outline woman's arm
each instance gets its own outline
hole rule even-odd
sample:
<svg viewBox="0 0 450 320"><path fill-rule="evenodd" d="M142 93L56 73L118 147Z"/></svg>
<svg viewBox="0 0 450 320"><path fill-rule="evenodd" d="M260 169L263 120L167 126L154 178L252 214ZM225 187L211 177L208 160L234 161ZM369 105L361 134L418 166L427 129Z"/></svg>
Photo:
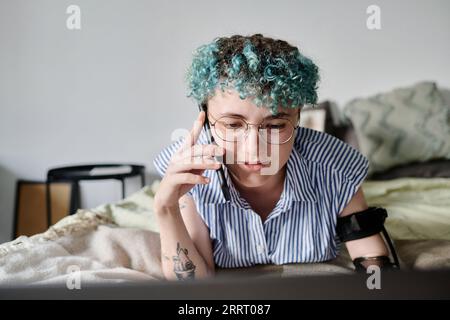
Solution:
<svg viewBox="0 0 450 320"><path fill-rule="evenodd" d="M164 207L156 209L160 232L161 244L162 266L165 277L170 280L180 280L204 278L214 275L214 267L211 244L207 227L203 222L196 211L195 205L193 199L189 196L184 195L180 200L179 206L172 207Z"/></svg>
<svg viewBox="0 0 450 320"><path fill-rule="evenodd" d="M157 217L160 233L163 272L166 278L182 280L207 277L214 273L211 245L207 229L197 212L195 204L191 196L185 195L197 184L208 184L210 179L202 175L205 170L217 170L222 165L212 157L223 154L223 149L214 145L196 145L205 117L205 113L201 111L188 137L176 153L172 156L154 199L154 211Z"/></svg>
<svg viewBox="0 0 450 320"><path fill-rule="evenodd" d="M388 256L389 254L388 250L380 234L377 234L361 239L346 242L346 246L352 260L353 260L359 257L365 257ZM349 203L344 209L339 216L342 217L361 211L368 209L368 205L365 199L363 192L360 187Z"/></svg>

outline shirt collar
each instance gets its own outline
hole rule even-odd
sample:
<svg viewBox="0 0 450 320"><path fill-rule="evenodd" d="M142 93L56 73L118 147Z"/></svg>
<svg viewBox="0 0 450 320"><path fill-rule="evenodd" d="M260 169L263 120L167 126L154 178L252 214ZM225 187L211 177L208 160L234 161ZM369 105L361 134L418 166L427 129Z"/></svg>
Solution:
<svg viewBox="0 0 450 320"><path fill-rule="evenodd" d="M301 151L301 146L294 145L290 156L287 163L287 190L291 193L290 196L293 200L297 201L310 202L317 202L316 194L314 186L312 180L312 173L309 167L306 159L302 156Z"/></svg>

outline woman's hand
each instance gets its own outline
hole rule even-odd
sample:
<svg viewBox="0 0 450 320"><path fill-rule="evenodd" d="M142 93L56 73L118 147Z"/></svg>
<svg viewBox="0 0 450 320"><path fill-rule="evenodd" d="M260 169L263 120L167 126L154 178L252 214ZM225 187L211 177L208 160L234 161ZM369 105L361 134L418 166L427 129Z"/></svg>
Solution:
<svg viewBox="0 0 450 320"><path fill-rule="evenodd" d="M223 149L216 145L197 145L196 143L201 132L203 124L205 120L205 114L203 110L199 115L185 141L178 151L172 156L165 174L160 184L157 192L155 196L154 206L156 213L160 213L164 212L169 208L178 207L178 202L180 198L197 184L205 184L209 183L208 178L202 175L205 170L218 170L222 164L214 159L214 155L223 155Z"/></svg>

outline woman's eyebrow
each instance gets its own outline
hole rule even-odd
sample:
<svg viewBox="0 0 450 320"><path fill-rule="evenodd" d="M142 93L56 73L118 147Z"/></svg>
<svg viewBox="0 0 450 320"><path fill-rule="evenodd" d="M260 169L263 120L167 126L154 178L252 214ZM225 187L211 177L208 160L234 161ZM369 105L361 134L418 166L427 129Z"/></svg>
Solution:
<svg viewBox="0 0 450 320"><path fill-rule="evenodd" d="M265 119L274 119L284 117L288 117L292 116L288 113L283 112L279 112L275 115L270 115L264 118Z"/></svg>
<svg viewBox="0 0 450 320"><path fill-rule="evenodd" d="M222 113L221 116L227 116L238 117L246 119L243 115L239 114L231 113L225 112L227 113Z"/></svg>
<svg viewBox="0 0 450 320"><path fill-rule="evenodd" d="M289 114L284 112L280 112L275 115L270 115L265 117L264 120L270 119L274 119L283 117L287 117L292 116ZM242 118L247 119L246 117L240 114L232 113L224 113L220 115L223 116L227 116L238 117Z"/></svg>

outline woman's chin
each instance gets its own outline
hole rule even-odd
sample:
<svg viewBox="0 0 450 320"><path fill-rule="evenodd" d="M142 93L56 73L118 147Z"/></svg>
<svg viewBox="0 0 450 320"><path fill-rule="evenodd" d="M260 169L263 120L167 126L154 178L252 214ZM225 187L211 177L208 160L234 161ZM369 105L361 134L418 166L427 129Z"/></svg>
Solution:
<svg viewBox="0 0 450 320"><path fill-rule="evenodd" d="M234 176L242 186L248 187L250 188L263 186L266 183L270 176L261 174L261 169L263 168L258 165L251 166L243 164L236 164L233 169L232 172Z"/></svg>

